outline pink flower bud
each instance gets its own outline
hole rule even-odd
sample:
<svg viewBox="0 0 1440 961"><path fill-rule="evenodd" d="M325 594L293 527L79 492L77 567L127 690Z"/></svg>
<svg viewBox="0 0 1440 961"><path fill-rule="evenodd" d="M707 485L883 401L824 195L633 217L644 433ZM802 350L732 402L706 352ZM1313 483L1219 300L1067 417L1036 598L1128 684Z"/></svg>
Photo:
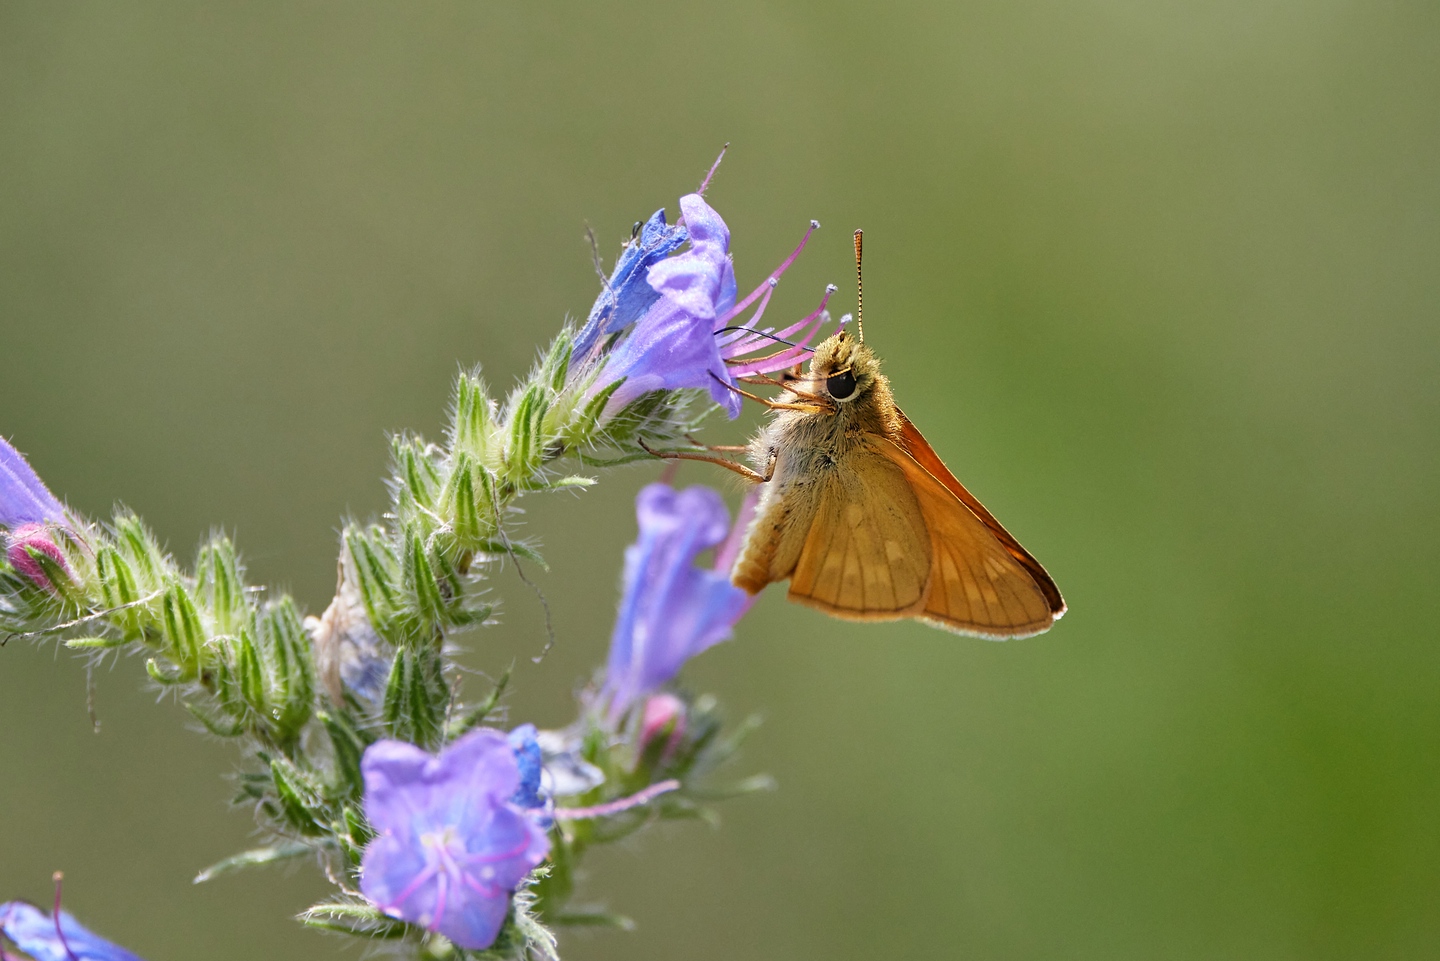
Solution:
<svg viewBox="0 0 1440 961"><path fill-rule="evenodd" d="M665 760L677 750L683 739L686 726L686 710L684 702L672 694L662 693L648 698L644 705L640 736L641 751L648 748L654 740L669 731L666 743L662 751L661 760Z"/></svg>
<svg viewBox="0 0 1440 961"><path fill-rule="evenodd" d="M53 591L54 587L46 576L41 565L32 552L42 553L51 559L68 574L70 569L63 553L51 535L50 525L39 523L21 525L10 534L7 543L7 560L13 568L44 589Z"/></svg>

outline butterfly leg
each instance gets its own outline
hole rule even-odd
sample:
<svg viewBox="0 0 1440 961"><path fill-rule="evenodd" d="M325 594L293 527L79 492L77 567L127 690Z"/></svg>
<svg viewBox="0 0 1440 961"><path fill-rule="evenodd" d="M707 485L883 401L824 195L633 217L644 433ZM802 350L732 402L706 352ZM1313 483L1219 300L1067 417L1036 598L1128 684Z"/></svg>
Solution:
<svg viewBox="0 0 1440 961"><path fill-rule="evenodd" d="M702 443L695 439L692 435L686 434L685 436L694 446L705 449L711 452L743 452L749 449L747 445L707 445Z"/></svg>
<svg viewBox="0 0 1440 961"><path fill-rule="evenodd" d="M664 459L689 460L711 463L725 468L754 483L767 483L773 474L776 457L772 454L767 472L763 475L742 464L717 456L695 453L675 451L661 451L653 449L642 439L638 439L639 445L653 456Z"/></svg>

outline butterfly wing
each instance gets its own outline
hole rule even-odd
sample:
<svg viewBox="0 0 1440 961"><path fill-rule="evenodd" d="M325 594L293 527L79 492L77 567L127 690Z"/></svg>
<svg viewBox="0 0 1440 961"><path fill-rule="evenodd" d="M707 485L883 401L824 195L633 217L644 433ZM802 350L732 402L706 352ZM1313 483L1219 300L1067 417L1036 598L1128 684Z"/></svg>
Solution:
<svg viewBox="0 0 1440 961"><path fill-rule="evenodd" d="M1057 588L1044 570L957 481L909 421L905 419L897 441L870 433L829 470L802 483L808 490L763 500L735 572L735 583L754 594L769 583L790 579L789 599L847 620L874 621L914 618L951 631L993 638L1023 637L1046 631L1066 609Z"/></svg>
<svg viewBox="0 0 1440 961"><path fill-rule="evenodd" d="M1043 595L1051 613L1051 620L1057 620L1066 612L1066 606L1058 588L1043 567L954 476L912 422L899 410L901 430L897 445L901 453L946 490L983 524L1009 555L1023 567ZM952 512L944 498L933 496L933 508L940 523ZM906 467L903 456L900 461L902 468ZM907 469L907 474L914 476L913 469Z"/></svg>
<svg viewBox="0 0 1440 961"><path fill-rule="evenodd" d="M889 620L912 616L923 597L930 570L931 541L918 500L902 468L885 455L877 444L868 442L853 449L818 484L814 512L791 576L790 599L840 617L857 620Z"/></svg>

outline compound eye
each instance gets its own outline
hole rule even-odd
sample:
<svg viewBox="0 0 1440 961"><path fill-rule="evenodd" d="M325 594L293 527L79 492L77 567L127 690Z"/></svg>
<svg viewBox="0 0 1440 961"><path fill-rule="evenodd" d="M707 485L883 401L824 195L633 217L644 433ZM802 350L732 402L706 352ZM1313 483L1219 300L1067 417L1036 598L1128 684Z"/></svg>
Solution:
<svg viewBox="0 0 1440 961"><path fill-rule="evenodd" d="M849 399L856 391L856 382L853 372L848 369L829 376L826 381L826 386L829 393L835 400L842 401Z"/></svg>

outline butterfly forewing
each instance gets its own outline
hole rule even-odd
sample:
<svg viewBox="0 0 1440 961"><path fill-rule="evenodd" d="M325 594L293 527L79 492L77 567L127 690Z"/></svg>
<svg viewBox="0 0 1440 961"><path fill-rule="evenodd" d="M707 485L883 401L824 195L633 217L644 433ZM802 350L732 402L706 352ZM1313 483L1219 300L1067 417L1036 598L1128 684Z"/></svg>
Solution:
<svg viewBox="0 0 1440 961"><path fill-rule="evenodd" d="M901 429L898 444L913 461L947 490L984 524L1010 555L1024 567L1044 595L1053 620L1057 620L1065 613L1066 607L1058 588L1043 567L954 476L912 422L897 408Z"/></svg>
<svg viewBox="0 0 1440 961"><path fill-rule="evenodd" d="M931 574L923 603L913 615L938 627L986 637L1023 637L1049 629L1055 618L1045 592L1028 570L995 535L991 528L949 489L900 447L885 442L890 457L902 470L918 502L930 537Z"/></svg>

